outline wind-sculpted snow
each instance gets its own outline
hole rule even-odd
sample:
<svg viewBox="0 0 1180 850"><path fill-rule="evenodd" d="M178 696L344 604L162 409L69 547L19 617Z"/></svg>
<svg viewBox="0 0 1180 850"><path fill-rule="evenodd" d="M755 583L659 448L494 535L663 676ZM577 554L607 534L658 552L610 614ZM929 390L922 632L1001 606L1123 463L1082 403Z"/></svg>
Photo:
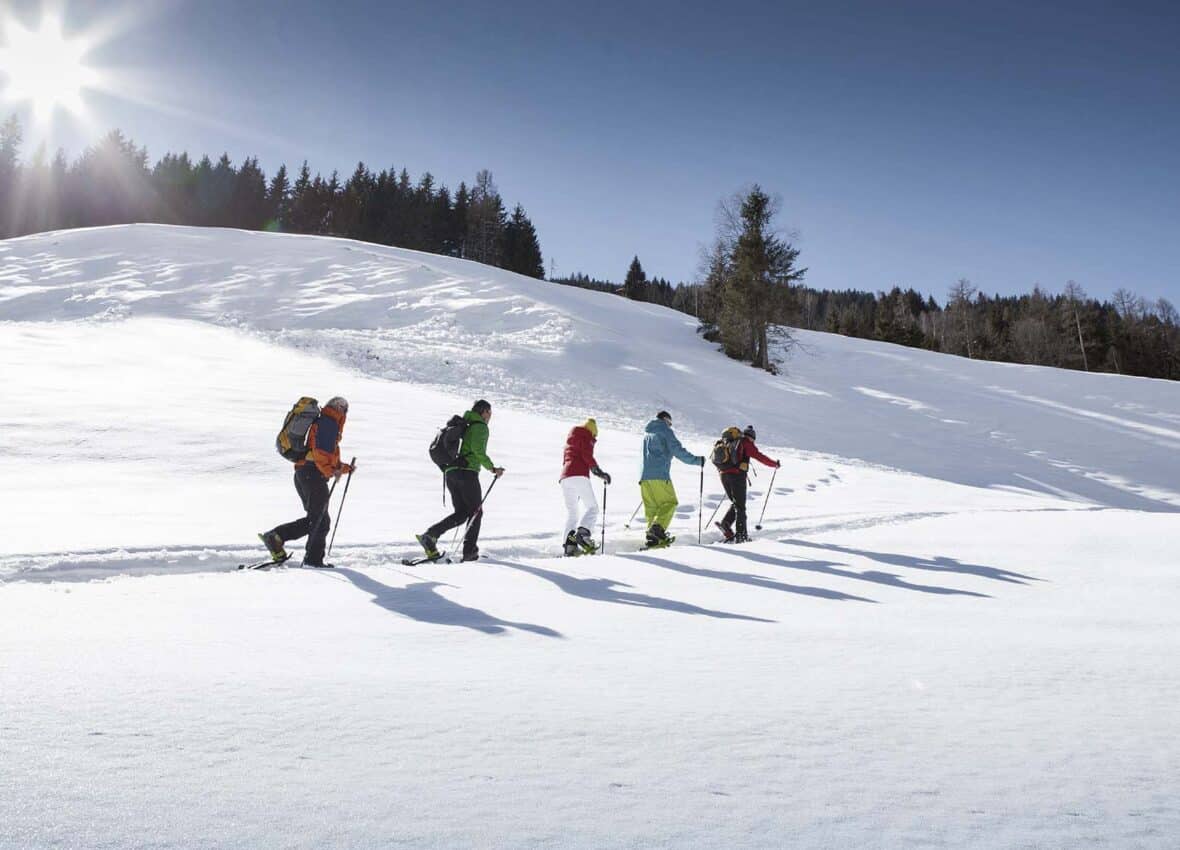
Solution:
<svg viewBox="0 0 1180 850"><path fill-rule="evenodd" d="M771 376L727 360L695 333L694 319L671 310L525 278L472 262L343 240L222 230L140 225L49 234L0 243L0 319L36 321L157 317L188 319L241 329L316 354L364 374L468 396L485 395L507 405L566 420L592 415L621 428L634 429L660 408L672 411L682 431L707 439L726 425L754 423L772 444L849 458L972 486L1017 488L1099 505L1157 510L1180 510L1180 387L1178 383L981 362L827 334L796 331L799 346L783 362L783 375Z"/></svg>

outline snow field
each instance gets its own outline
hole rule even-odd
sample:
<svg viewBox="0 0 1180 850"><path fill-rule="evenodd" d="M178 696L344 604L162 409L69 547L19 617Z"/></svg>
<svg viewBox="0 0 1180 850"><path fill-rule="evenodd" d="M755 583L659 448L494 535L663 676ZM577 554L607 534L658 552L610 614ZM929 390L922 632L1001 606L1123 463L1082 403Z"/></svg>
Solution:
<svg viewBox="0 0 1180 850"><path fill-rule="evenodd" d="M0 365L11 402L0 416L0 506L0 847L555 847L1172 847L1180 830L1180 747L1176 742L1180 579L1176 570L1180 393L1174 384L969 361L808 332L780 377L724 360L675 312L517 277L471 263L338 240L136 225L0 241ZM764 452L783 459L760 538L748 547L694 546L699 470L675 463L677 546L640 554L641 527L623 528L636 503L641 424L667 407L687 448L703 454L724 425L755 423ZM303 393L351 399L342 454L359 458L329 572L292 569L240 574L233 566L261 553L254 534L298 514L290 467L271 448L283 412ZM439 476L425 456L433 430L482 395L494 403L490 456L508 470L489 500L479 564L401 567L415 533L443 514ZM589 414L600 422L599 460L611 474L607 557L554 559L564 514L557 478L564 435ZM752 528L772 478L759 466L749 504ZM722 498L715 472L705 470L705 516Z"/></svg>

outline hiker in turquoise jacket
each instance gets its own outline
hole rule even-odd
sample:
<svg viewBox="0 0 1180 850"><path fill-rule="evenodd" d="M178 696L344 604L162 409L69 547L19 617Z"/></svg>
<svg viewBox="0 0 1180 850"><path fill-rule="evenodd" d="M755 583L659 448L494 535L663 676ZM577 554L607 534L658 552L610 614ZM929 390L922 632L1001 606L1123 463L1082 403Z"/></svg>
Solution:
<svg viewBox="0 0 1180 850"><path fill-rule="evenodd" d="M674 540L666 533L678 503L678 498L672 483L670 470L673 457L688 465L703 466L706 458L691 453L682 445L671 428L671 415L662 410L645 428L643 448L643 465L640 484L647 526L646 543L648 547L667 546Z"/></svg>

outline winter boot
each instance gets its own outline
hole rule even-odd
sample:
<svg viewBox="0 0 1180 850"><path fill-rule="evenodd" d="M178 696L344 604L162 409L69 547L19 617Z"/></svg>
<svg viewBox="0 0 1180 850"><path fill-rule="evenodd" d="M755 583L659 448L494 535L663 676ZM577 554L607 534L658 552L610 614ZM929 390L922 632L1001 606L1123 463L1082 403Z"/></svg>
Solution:
<svg viewBox="0 0 1180 850"><path fill-rule="evenodd" d="M423 547L427 560L436 560L441 557L441 553L437 549L437 539L426 533L419 535L415 535L417 541Z"/></svg>
<svg viewBox="0 0 1180 850"><path fill-rule="evenodd" d="M576 556L580 554L580 550L578 544L576 532L572 530L567 534L563 544L563 552L565 556L570 557Z"/></svg>
<svg viewBox="0 0 1180 850"><path fill-rule="evenodd" d="M663 548L671 545L675 538L668 536L663 528L658 524L654 524L648 529L645 548Z"/></svg>
<svg viewBox="0 0 1180 850"><path fill-rule="evenodd" d="M465 551L461 558L461 562L471 562L478 561L480 557L478 549L471 551Z"/></svg>
<svg viewBox="0 0 1180 850"><path fill-rule="evenodd" d="M722 522L719 521L714 524L721 532L723 535L723 543L729 543L733 542L735 537L733 530Z"/></svg>
<svg viewBox="0 0 1180 850"><path fill-rule="evenodd" d="M261 533L258 536L270 554L274 562L281 562L289 559L289 554L285 551L283 539L274 531L272 530L267 532Z"/></svg>
<svg viewBox="0 0 1180 850"><path fill-rule="evenodd" d="M301 565L306 568L323 569L335 569L334 565L332 564L321 562L316 563L310 562L305 562Z"/></svg>
<svg viewBox="0 0 1180 850"><path fill-rule="evenodd" d="M735 544L739 544L748 543L750 539L747 533L742 532L735 535L732 539L732 541L727 541Z"/></svg>
<svg viewBox="0 0 1180 850"><path fill-rule="evenodd" d="M591 555L597 552L598 546L591 536L591 532L584 527L578 527L575 539L576 545L580 548L583 553Z"/></svg>

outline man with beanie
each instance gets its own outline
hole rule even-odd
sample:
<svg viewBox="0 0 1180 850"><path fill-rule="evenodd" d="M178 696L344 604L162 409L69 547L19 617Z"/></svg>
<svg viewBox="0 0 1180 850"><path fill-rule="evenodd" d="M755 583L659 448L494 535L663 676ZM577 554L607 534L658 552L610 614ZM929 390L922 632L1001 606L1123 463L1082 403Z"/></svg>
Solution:
<svg viewBox="0 0 1180 850"><path fill-rule="evenodd" d="M726 543L748 543L747 520L746 510L749 461L752 457L767 466L777 468L781 466L781 461L771 459L760 452L755 443L756 435L755 428L751 425L746 427L733 449L732 463L718 469L724 490L733 503L717 526L722 532ZM736 534L734 528L736 518Z"/></svg>
<svg viewBox="0 0 1180 850"><path fill-rule="evenodd" d="M670 470L673 457L688 465L703 466L705 462L704 456L694 456L684 448L671 428L671 415L665 411L660 411L655 418L646 425L643 447L643 464L640 485L647 525L646 548L669 546L675 540L666 533L678 503L678 498L671 480Z"/></svg>
<svg viewBox="0 0 1180 850"><path fill-rule="evenodd" d="M462 562L475 561L479 558L478 539L482 518L482 492L479 480L480 468L490 470L497 479L505 470L494 465L486 453L489 434L488 423L492 414L490 402L480 399L463 417L467 424L462 439L458 458L455 465L444 470L444 481L451 496L454 512L431 527L416 538L423 548L428 560L437 560L441 555L437 548L438 537L464 523L468 523L463 543Z"/></svg>
<svg viewBox="0 0 1180 850"><path fill-rule="evenodd" d="M294 484L304 509L304 516L258 535L276 563L284 562L289 556L285 549L286 542L307 536L303 566L330 569L332 565L324 563L325 545L331 523L328 513L329 490L328 479L352 472L352 466L341 461L339 446L348 412L348 402L344 397L336 396L329 400L311 425L306 438L308 449L306 456L295 463Z"/></svg>
<svg viewBox="0 0 1180 850"><path fill-rule="evenodd" d="M563 549L565 555L592 554L597 550L591 531L599 516L599 509L589 476L593 474L609 485L612 477L598 466L593 452L598 432L596 420L590 417L583 425L574 427L569 433L564 447L562 472L560 480L567 511Z"/></svg>

